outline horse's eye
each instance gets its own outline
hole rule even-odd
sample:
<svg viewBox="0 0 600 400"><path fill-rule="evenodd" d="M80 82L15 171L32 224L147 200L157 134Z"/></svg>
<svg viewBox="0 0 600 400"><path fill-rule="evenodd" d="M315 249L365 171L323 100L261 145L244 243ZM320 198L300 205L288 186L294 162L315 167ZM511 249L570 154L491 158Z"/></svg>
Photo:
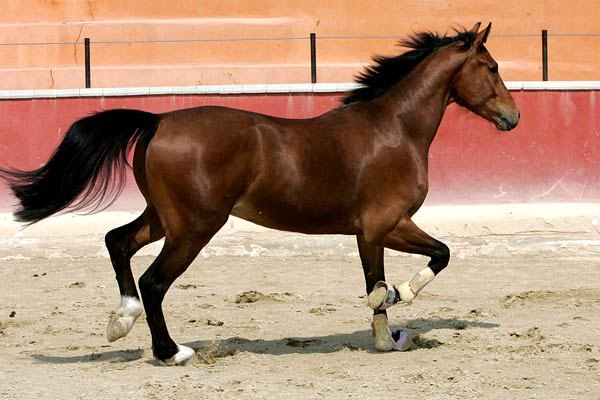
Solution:
<svg viewBox="0 0 600 400"><path fill-rule="evenodd" d="M498 73L498 66L497 64L489 67L490 72L496 74L494 73Z"/></svg>

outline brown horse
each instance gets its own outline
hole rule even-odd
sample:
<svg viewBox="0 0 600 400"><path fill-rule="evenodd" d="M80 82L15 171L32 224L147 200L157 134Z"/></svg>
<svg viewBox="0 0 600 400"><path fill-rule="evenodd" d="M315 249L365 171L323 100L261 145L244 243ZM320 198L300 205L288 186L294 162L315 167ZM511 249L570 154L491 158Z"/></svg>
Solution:
<svg viewBox="0 0 600 400"><path fill-rule="evenodd" d="M510 130L518 124L519 112L498 73L498 66L484 46L492 25L479 32L479 22L471 30L457 31L454 36L443 36L427 32L413 35L402 44L411 50L395 57L379 57L357 80L363 85L348 95L343 105L319 117L303 120L285 119L220 107L202 107L175 111L159 115L133 110L109 110L76 121L45 166L33 171L1 170L21 204L15 218L31 224L62 210L80 210L114 199L122 187L127 153L135 145L133 168L136 181L148 205L135 221L107 233L106 240L122 299L107 328L109 342L125 336L143 310L130 266L130 258L143 246L165 237L164 248L138 281L156 358L167 364L185 364L196 356L192 349L176 344L169 335L161 306L166 292L231 215L274 229L314 234L349 234L357 237L370 305L374 310L375 348L384 351L406 348L404 339L389 331L385 309L401 300L409 301L449 263L449 248L423 231L410 219L425 200L428 188L428 151L448 104L455 102L495 124L499 130ZM384 282L383 248L430 256L428 267L397 288Z"/></svg>

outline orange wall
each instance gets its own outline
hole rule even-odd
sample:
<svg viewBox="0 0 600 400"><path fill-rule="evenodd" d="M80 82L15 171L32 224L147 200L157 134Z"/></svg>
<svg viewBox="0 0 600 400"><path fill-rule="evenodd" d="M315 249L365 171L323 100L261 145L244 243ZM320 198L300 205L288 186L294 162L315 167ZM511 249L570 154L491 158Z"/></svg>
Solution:
<svg viewBox="0 0 600 400"><path fill-rule="evenodd" d="M81 88L84 84L83 62L83 37L89 37L94 42L126 42L124 43L92 43L92 87L197 85L201 84L309 82L309 39L285 40L165 43L126 43L130 41L140 41L242 38L306 37L312 31L322 38L317 44L318 82L347 82L368 62L373 54L394 54L400 50L395 46L396 39L322 39L326 36L397 36L424 29L443 32L460 25L471 27L475 21L492 21L494 26L488 46L499 62L505 80L541 80L541 39L538 35L543 28L549 30L549 75L551 80L600 80L600 36L559 36L567 34L600 34L600 2L593 0L550 1L534 0L477 1L467 0L444 1L438 0L403 1L393 0L315 0L293 1L272 0L172 1L122 0L8 0L0 1L0 43L79 42L75 44L0 46L0 89Z"/></svg>

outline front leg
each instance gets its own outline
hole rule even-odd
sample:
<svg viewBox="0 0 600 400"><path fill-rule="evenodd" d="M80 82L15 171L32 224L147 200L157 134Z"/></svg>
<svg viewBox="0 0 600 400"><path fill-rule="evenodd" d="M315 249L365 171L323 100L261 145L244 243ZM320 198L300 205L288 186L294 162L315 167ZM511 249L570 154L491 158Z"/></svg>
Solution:
<svg viewBox="0 0 600 400"><path fill-rule="evenodd" d="M448 265L450 254L448 247L443 243L433 238L419 228L408 216L398 221L394 228L387 232L373 236L370 240L385 247L404 252L429 256L431 260L426 268L419 272L409 281L403 283L397 287L387 284L382 280L375 285L374 290L369 293L369 306L375 310L389 307L391 295L395 290L396 297L405 302L411 302L421 290L440 272Z"/></svg>
<svg viewBox="0 0 600 400"><path fill-rule="evenodd" d="M357 235L357 242L365 279L367 295L371 293L375 287L376 283L380 281L385 281L384 264L384 248L380 246L375 246L367 243L363 236ZM392 334L389 328L387 315L385 309L375 309L373 313L372 331L375 341L375 346L378 351L385 351L398 350L403 351L409 348L412 343L406 333L399 331Z"/></svg>

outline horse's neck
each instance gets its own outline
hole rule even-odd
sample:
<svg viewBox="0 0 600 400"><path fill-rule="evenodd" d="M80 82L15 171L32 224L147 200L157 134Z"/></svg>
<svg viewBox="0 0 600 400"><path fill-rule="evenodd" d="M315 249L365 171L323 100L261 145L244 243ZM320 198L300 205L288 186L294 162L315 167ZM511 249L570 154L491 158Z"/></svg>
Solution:
<svg viewBox="0 0 600 400"><path fill-rule="evenodd" d="M460 54L445 54L441 52L423 61L406 77L389 90L382 100L388 103L393 117L399 119L400 134L406 135L413 139L417 144L427 152L440 124L450 97L450 83L464 60ZM437 58L443 56L443 61Z"/></svg>

